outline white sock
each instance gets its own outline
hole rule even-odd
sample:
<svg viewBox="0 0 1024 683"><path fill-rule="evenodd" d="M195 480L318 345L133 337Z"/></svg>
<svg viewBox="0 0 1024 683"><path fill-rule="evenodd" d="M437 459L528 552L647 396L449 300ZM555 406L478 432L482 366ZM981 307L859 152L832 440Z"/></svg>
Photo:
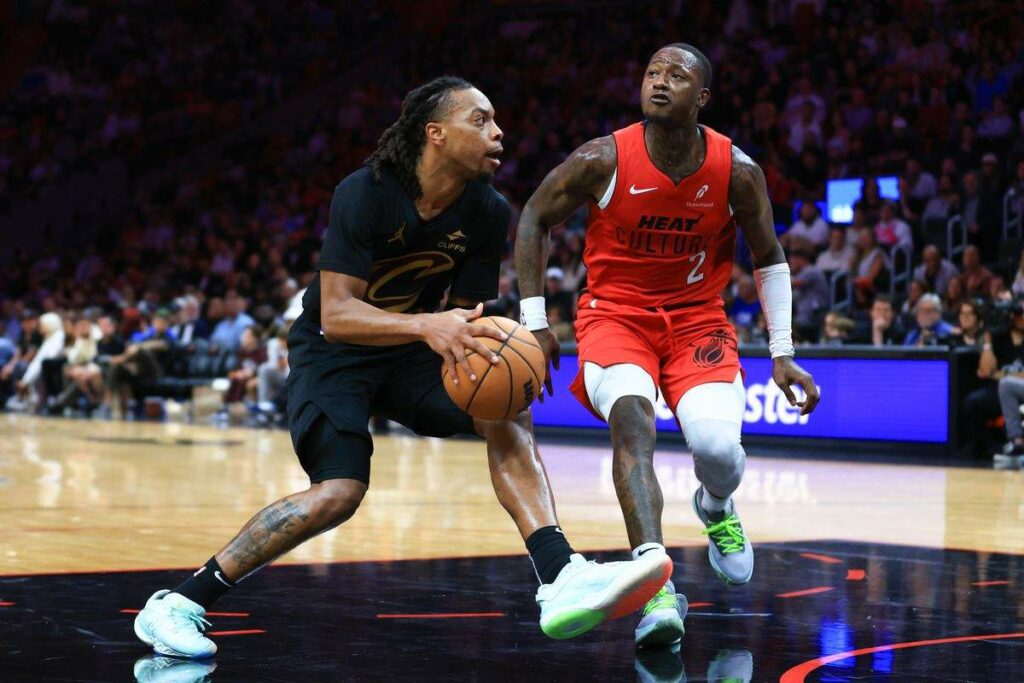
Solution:
<svg viewBox="0 0 1024 683"><path fill-rule="evenodd" d="M702 488L702 496L700 504L705 511L712 512L722 512L727 508L730 498L728 497L722 499L712 495L706 488Z"/></svg>
<svg viewBox="0 0 1024 683"><path fill-rule="evenodd" d="M649 551L654 552L666 553L665 547L659 543L650 542L643 544L632 550L632 556L633 560L639 559L639 557Z"/></svg>

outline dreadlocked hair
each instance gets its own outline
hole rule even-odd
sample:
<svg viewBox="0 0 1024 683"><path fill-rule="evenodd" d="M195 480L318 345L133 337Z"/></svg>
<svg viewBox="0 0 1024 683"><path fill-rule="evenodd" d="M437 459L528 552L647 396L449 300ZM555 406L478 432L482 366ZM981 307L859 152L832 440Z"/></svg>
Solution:
<svg viewBox="0 0 1024 683"><path fill-rule="evenodd" d="M441 76L410 91L404 98L399 119L382 133L376 149L367 160L372 168L375 178L380 179L382 169L386 166L396 175L401 185L412 198L416 199L422 195L422 190L416 174L416 167L426 141L425 127L427 123L437 121L451 110L453 103L452 91L474 88L472 84L461 78L453 76Z"/></svg>

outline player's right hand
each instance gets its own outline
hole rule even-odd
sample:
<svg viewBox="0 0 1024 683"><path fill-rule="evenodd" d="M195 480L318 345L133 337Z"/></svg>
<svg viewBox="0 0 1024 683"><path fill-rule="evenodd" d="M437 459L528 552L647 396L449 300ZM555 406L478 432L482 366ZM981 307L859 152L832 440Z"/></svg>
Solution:
<svg viewBox="0 0 1024 683"><path fill-rule="evenodd" d="M470 323L481 316L483 309L482 302L473 309L454 309L438 313L422 315L422 339L437 353L442 357L445 368L451 375L455 384L459 384L459 374L455 367L461 367L463 373L471 381L476 381L477 376L473 373L467 357L467 351L472 350L493 363L499 362L499 358L477 337L488 337L504 342L509 336L494 327Z"/></svg>
<svg viewBox="0 0 1024 683"><path fill-rule="evenodd" d="M546 328L532 331L540 346L545 356L545 372L544 385L547 390L548 395L553 395L553 389L551 375L551 366L558 371L560 363L560 347L558 339L550 328ZM538 398L542 404L544 400L544 391L538 392Z"/></svg>

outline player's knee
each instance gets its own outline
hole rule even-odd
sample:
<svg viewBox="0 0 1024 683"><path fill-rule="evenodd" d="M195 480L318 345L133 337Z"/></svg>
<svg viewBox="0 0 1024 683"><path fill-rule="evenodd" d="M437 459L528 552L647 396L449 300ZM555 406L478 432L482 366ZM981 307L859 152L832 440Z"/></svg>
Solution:
<svg viewBox="0 0 1024 683"><path fill-rule="evenodd" d="M691 449L700 469L713 475L724 485L735 487L739 482L743 470L745 455L739 440L739 430L722 426L693 424L687 429L687 438Z"/></svg>
<svg viewBox="0 0 1024 683"><path fill-rule="evenodd" d="M311 511L319 527L323 530L334 528L351 518L357 510L363 499L368 487L362 482L351 479L332 479L315 484L310 488L316 492Z"/></svg>
<svg viewBox="0 0 1024 683"><path fill-rule="evenodd" d="M532 439L533 427L532 418L529 407L519 413L508 418L493 420L474 419L474 430L487 441L489 445L502 447L514 445L521 442L528 442Z"/></svg>
<svg viewBox="0 0 1024 683"><path fill-rule="evenodd" d="M653 406L645 396L629 395L618 398L611 409L608 421L612 434L613 446L631 448L637 447L653 440L655 433L655 426Z"/></svg>

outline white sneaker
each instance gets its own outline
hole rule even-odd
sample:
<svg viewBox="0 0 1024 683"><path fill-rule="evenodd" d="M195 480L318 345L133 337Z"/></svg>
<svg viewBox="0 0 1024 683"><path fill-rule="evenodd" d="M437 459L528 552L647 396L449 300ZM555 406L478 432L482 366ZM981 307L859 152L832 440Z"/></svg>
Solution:
<svg viewBox="0 0 1024 683"><path fill-rule="evenodd" d="M137 683L205 683L211 680L209 677L216 668L216 663L210 660L196 661L158 655L149 655L136 661L133 668L133 672Z"/></svg>
<svg viewBox="0 0 1024 683"><path fill-rule="evenodd" d="M722 581L729 585L740 585L750 582L754 566L754 554L752 546L735 511L735 506L730 498L721 521L715 522L711 520L709 514L700 503L703 491L702 485L695 492L692 501L694 511L705 527L703 534L709 538L709 550L708 555L711 566Z"/></svg>
<svg viewBox="0 0 1024 683"><path fill-rule="evenodd" d="M636 560L606 563L588 562L581 554L573 554L568 565L563 568L553 583L541 585L537 592L536 600L541 610L540 625L543 632L553 639L567 639L583 634L607 619L615 619L636 611L655 595L670 577L672 570L672 560L664 553L648 553Z"/></svg>
<svg viewBox="0 0 1024 683"><path fill-rule="evenodd" d="M137 616L134 623L134 630L139 639L152 646L157 653L174 656L193 658L209 657L216 653L217 647L215 643L201 634L210 624L204 618L206 612L203 607L181 595L167 590L162 590L153 594L142 611Z"/></svg>

